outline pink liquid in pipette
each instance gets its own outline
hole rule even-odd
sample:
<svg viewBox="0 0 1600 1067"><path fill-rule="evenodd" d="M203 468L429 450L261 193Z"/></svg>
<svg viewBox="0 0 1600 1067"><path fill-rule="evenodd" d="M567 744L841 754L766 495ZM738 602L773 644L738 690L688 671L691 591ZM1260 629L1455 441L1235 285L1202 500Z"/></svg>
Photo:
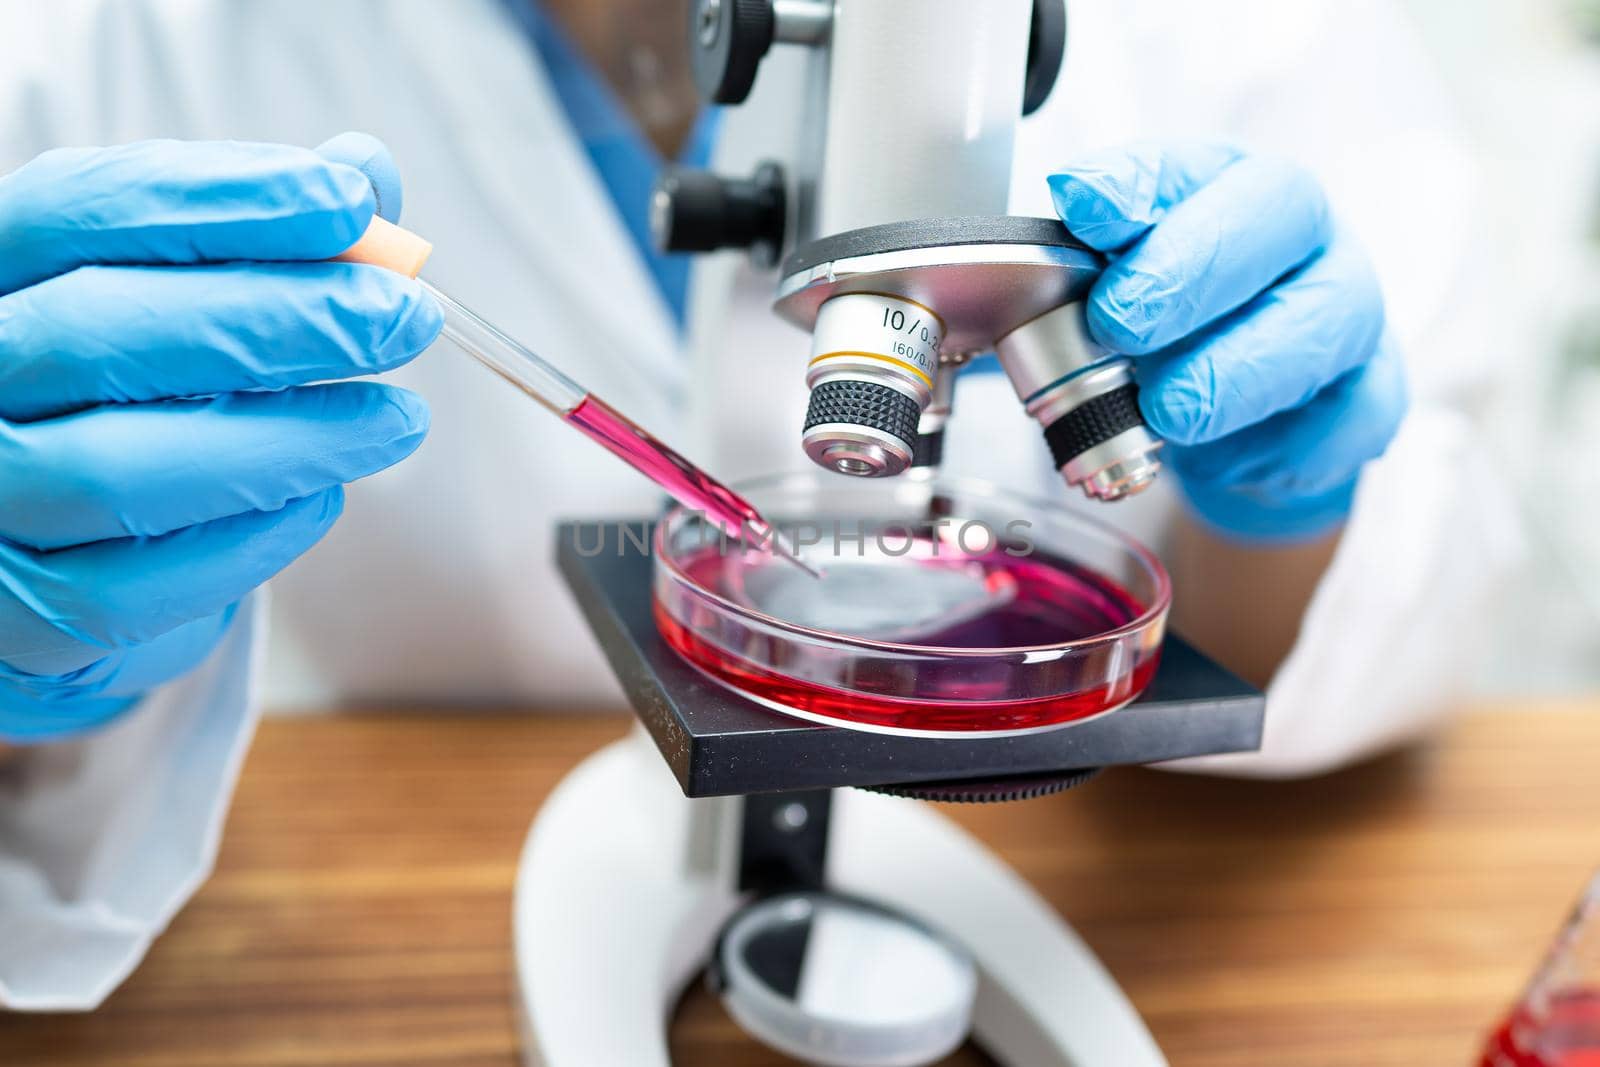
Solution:
<svg viewBox="0 0 1600 1067"><path fill-rule="evenodd" d="M590 394L564 416L567 421L660 486L679 503L703 514L731 537L745 541L750 535L761 540L773 529L753 506L735 492L598 398Z"/></svg>

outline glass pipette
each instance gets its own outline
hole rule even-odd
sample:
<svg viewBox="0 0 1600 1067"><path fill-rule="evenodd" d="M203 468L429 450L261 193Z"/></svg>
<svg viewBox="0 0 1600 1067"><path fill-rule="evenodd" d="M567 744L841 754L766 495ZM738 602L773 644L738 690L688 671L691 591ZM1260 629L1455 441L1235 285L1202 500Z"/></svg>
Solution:
<svg viewBox="0 0 1600 1067"><path fill-rule="evenodd" d="M557 368L430 283L418 279L439 304L444 314L443 334L472 357L639 471L686 507L700 511L729 536L771 549L816 578L819 573L800 559L781 534L743 498L574 381Z"/></svg>
<svg viewBox="0 0 1600 1067"><path fill-rule="evenodd" d="M799 558L792 545L743 498L578 384L566 374L418 275L433 248L425 239L375 215L361 238L335 259L375 265L413 277L436 299L443 312L443 331L458 347L656 483L679 503L706 516L726 535L759 548L768 548L816 578L821 575Z"/></svg>

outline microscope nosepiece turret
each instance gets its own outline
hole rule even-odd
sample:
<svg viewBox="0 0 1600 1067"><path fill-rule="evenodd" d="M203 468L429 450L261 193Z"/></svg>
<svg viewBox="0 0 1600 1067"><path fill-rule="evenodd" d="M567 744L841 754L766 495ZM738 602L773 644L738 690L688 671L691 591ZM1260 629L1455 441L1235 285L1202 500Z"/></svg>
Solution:
<svg viewBox="0 0 1600 1067"><path fill-rule="evenodd" d="M1141 418L1131 361L1094 345L1083 322L1082 303L1106 261L1070 235L1057 218L1008 215L1018 122L1048 100L1065 52L1066 18L1063 0L889 0L844 4L828 0L695 0L688 27L697 83L707 100L732 105L746 100L775 45L788 46L759 120L744 129L752 143L782 145L781 162L763 162L749 179L674 171L655 189L651 217L660 247L678 252L746 248L761 269L781 260L774 304L777 314L812 334L804 381L810 394L800 440L806 456L827 469L858 477L888 477L939 465L957 366L993 350L1067 483L1097 500L1120 500L1149 486L1161 469L1158 440ZM729 153L728 163L748 167L753 152Z"/></svg>

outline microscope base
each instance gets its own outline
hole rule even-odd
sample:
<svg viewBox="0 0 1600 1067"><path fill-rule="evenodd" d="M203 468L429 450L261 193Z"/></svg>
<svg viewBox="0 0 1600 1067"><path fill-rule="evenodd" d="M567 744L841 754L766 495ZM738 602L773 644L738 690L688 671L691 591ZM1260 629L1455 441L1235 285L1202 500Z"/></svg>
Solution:
<svg viewBox="0 0 1600 1067"><path fill-rule="evenodd" d="M524 1062L533 1067L668 1067L667 1030L678 999L710 954L717 932L745 898L734 889L718 823L725 827L738 798L687 800L641 731L585 759L552 793L534 821L520 862L514 902L515 952ZM828 851L828 887L886 902L947 932L972 952L981 972L973 1036L999 1063L1014 1067L1160 1067L1166 1062L1132 1006L1088 948L1030 887L981 844L925 803L843 789L835 794Z"/></svg>

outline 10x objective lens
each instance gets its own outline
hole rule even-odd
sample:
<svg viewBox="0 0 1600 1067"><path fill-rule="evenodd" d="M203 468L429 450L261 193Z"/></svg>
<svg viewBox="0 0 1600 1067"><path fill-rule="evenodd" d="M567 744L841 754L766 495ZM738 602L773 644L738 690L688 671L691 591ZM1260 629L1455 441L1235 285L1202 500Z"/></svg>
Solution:
<svg viewBox="0 0 1600 1067"><path fill-rule="evenodd" d="M854 476L875 477L897 475L913 463L922 413L932 398L939 372L938 353L945 325L932 310L907 298L873 293L851 293L834 297L820 306L813 331L812 354L806 380L811 391L802 442L807 455L826 468Z"/></svg>

